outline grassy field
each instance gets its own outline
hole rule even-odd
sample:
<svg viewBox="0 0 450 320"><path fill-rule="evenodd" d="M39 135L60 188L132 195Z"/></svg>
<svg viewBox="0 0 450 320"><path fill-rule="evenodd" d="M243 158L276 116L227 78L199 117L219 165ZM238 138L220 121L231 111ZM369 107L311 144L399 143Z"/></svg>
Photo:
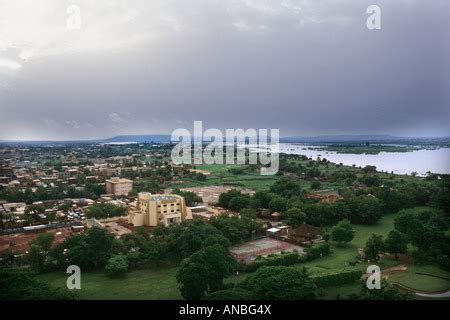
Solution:
<svg viewBox="0 0 450 320"><path fill-rule="evenodd" d="M346 299L349 295L353 294L357 294L360 293L363 283L361 282L356 282L354 283L346 284L338 286L330 287L319 289L319 299L323 300L327 300Z"/></svg>
<svg viewBox="0 0 450 320"><path fill-rule="evenodd" d="M350 262L355 261L358 252L358 248L364 248L366 240L373 234L382 235L386 237L389 232L393 229L393 223L395 218L395 214L383 216L377 224L369 226L357 225L354 226L355 230L355 238L349 243L343 244L339 247L336 243L332 242L331 243L332 254L323 258L317 259L303 264L299 264L298 267L306 266L310 273L320 273L333 271L348 268ZM394 260L388 259L382 259L380 262L381 269L389 267L398 263ZM366 263L355 265L355 268L365 269L369 265Z"/></svg>
<svg viewBox="0 0 450 320"><path fill-rule="evenodd" d="M77 299L96 300L104 299L109 300L119 299L134 300L169 300L182 299L178 287L175 276L178 269L177 267L173 268L149 269L137 270L129 272L122 278L112 278L108 276L103 272L82 272L81 277L81 290L76 290L77 295ZM68 275L62 272L39 275L39 279L45 281L55 288L66 288L66 282Z"/></svg>
<svg viewBox="0 0 450 320"><path fill-rule="evenodd" d="M441 278L420 274L421 273L426 273L450 279L450 272L447 271L441 268L437 265L428 265L420 266L414 265L408 266L408 270L405 272L394 273L389 277L389 281L393 283L398 283L415 290L429 292L437 292L441 291L450 290L450 280L446 280Z"/></svg>
<svg viewBox="0 0 450 320"><path fill-rule="evenodd" d="M210 165L199 165L195 166L196 169L205 170L211 173L204 182L188 178L183 178L183 182L174 184L173 183L172 187L184 188L206 186L214 185L233 186L256 190L268 190L273 183L280 177L278 176L266 176L260 175L259 171L248 172L245 174L232 174L227 170L234 168L243 168L247 167L243 165L223 164L214 164Z"/></svg>

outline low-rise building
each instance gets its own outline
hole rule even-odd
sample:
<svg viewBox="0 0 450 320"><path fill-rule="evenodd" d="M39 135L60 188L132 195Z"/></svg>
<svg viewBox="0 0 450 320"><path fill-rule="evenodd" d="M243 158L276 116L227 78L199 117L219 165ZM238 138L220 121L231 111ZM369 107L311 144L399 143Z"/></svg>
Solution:
<svg viewBox="0 0 450 320"><path fill-rule="evenodd" d="M132 180L122 178L114 177L113 178L106 180L105 185L106 183L106 190L107 194L112 194L117 196L124 195L128 195L132 190L132 186L133 184Z"/></svg>
<svg viewBox="0 0 450 320"><path fill-rule="evenodd" d="M180 223L187 219L192 219L192 215L190 211L187 210L184 199L182 196L170 194L168 195L158 195L160 194L153 195L148 192L140 192L136 204L129 207L128 214L129 223L135 226L155 226L161 223L165 225L169 225L173 223Z"/></svg>

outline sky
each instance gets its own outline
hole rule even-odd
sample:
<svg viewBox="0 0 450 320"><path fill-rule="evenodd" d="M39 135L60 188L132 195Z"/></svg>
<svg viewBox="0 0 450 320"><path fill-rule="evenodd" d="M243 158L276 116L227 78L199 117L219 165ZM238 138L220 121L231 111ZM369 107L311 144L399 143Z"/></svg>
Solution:
<svg viewBox="0 0 450 320"><path fill-rule="evenodd" d="M450 136L450 2L445 0L198 0L39 0L0 0L0 140L52 140L105 138L125 134L169 134L176 128L192 129L194 120L202 120L204 128L280 129L280 136L303 136L353 134L389 134L401 136ZM366 22L371 14L365 11L374 4L380 7L381 29L368 30Z"/></svg>

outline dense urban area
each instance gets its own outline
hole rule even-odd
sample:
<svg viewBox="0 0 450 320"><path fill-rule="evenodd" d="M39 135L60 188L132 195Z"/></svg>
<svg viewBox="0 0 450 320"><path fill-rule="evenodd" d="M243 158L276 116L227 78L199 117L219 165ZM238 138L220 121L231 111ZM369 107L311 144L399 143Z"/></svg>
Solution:
<svg viewBox="0 0 450 320"><path fill-rule="evenodd" d="M280 154L280 171L274 176L260 175L259 165L242 164L200 165L175 165L170 161L172 145L145 143L114 144L100 143L70 143L49 145L0 145L0 299L198 299L221 300L274 299L448 299L450 286L450 176L430 173L424 176L378 172L375 166L358 167L332 163L320 157L314 159L299 155ZM367 269L371 264L381 267L382 289L370 290L366 287ZM80 290L68 290L66 268L71 265L80 266L82 278ZM363 145L364 152L370 152L370 145Z"/></svg>

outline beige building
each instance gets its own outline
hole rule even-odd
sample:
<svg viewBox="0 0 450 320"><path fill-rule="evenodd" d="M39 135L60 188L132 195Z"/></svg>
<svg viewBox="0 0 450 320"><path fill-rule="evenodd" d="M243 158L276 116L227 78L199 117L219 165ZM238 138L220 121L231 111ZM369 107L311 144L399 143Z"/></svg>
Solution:
<svg viewBox="0 0 450 320"><path fill-rule="evenodd" d="M104 167L99 169L99 171L101 175L108 177L115 176L115 177L119 177L121 176L122 168L120 167Z"/></svg>
<svg viewBox="0 0 450 320"><path fill-rule="evenodd" d="M176 195L168 194L170 195L158 195L160 194L153 195L147 192L139 193L136 205L129 207L128 214L129 212L128 221L135 226L140 226L144 225L149 226L155 226L161 223L165 225L169 225L173 223L180 223L187 219L192 219L192 215L190 211L188 211L183 197Z"/></svg>
<svg viewBox="0 0 450 320"><path fill-rule="evenodd" d="M108 194L112 194L117 196L124 195L128 195L132 190L132 184L133 184L132 180L122 178L114 177L113 178L106 180L105 185L106 183L106 193Z"/></svg>

